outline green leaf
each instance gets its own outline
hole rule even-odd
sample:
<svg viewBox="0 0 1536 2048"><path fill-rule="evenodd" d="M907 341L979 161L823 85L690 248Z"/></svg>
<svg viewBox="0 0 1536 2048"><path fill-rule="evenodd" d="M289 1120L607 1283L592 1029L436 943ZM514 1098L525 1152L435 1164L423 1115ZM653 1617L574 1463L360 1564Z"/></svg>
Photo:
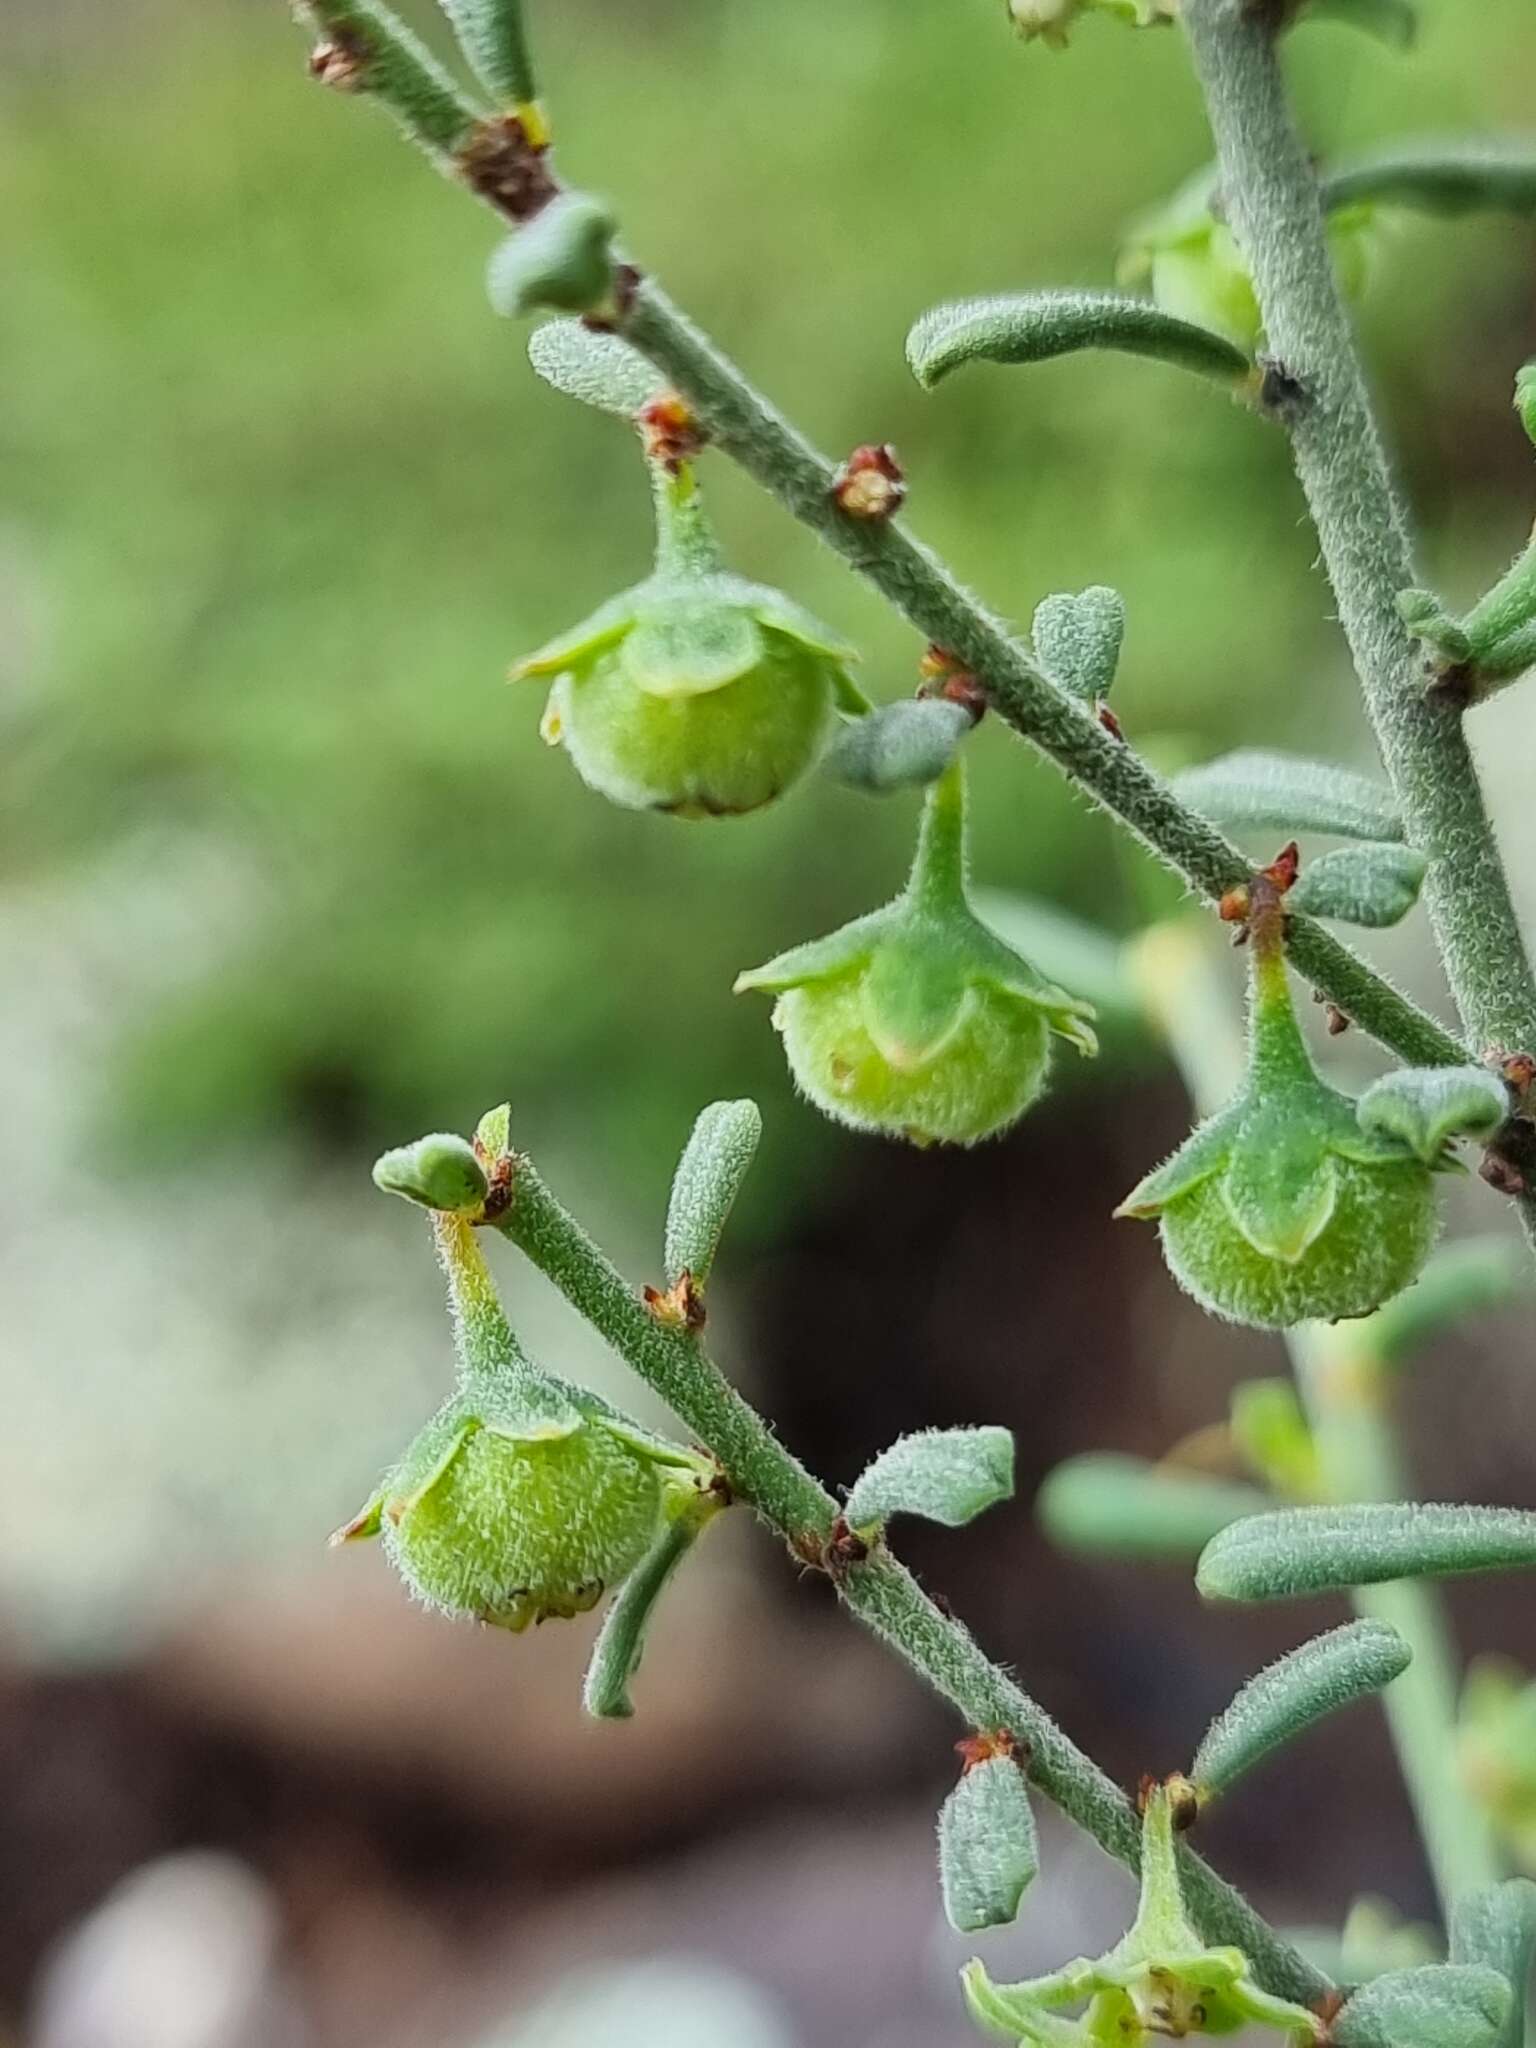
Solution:
<svg viewBox="0 0 1536 2048"><path fill-rule="evenodd" d="M1217 826L1271 828L1290 833L1314 830L1354 839L1401 841L1405 830L1390 790L1371 778L1328 764L1269 750L1240 749L1172 777L1172 786L1180 798Z"/></svg>
<svg viewBox="0 0 1536 2048"><path fill-rule="evenodd" d="M1536 149L1527 137L1506 138L1425 138L1348 159L1324 171L1321 181L1323 200L1329 211L1365 202L1454 217L1477 211L1497 211L1523 215L1536 214Z"/></svg>
<svg viewBox="0 0 1536 2048"><path fill-rule="evenodd" d="M477 1125L474 1142L479 1155L492 1160L503 1158L511 1152L511 1138L510 1134L511 1108L510 1103L503 1103L484 1113Z"/></svg>
<svg viewBox="0 0 1536 2048"><path fill-rule="evenodd" d="M645 357L615 335L591 331L578 319L549 322L533 331L528 344L529 359L536 373L554 388L594 408L629 420L668 389L666 380Z"/></svg>
<svg viewBox="0 0 1536 2048"><path fill-rule="evenodd" d="M969 1768L961 1778L941 1809L938 1831L940 1878L946 1916L955 1930L970 1934L1014 1921L1023 1892L1039 1871L1038 1837L1023 1770L1011 1757L995 1756Z"/></svg>
<svg viewBox="0 0 1536 2048"><path fill-rule="evenodd" d="M1036 654L1054 680L1078 698L1092 705L1109 693L1118 666L1126 622L1124 599L1109 586L1092 586L1077 594L1059 593L1044 598L1033 615L1032 634Z"/></svg>
<svg viewBox="0 0 1536 2048"><path fill-rule="evenodd" d="M1030 961L1047 982L1071 989L1091 1006L1101 1021L1134 1024L1145 1031L1145 1005L1127 967L1122 942L1111 933L1048 902L1004 890L980 887L972 889L972 907L980 920L1012 950Z"/></svg>
<svg viewBox="0 0 1536 2048"><path fill-rule="evenodd" d="M393 1193L437 1211L478 1211L487 1193L486 1175L471 1145L457 1134L437 1133L384 1153L373 1166L373 1180L381 1190Z"/></svg>
<svg viewBox="0 0 1536 2048"><path fill-rule="evenodd" d="M1536 1935L1536 1885L1526 1878L1516 1878L1465 1893L1454 1902L1449 1929L1449 1962L1494 1969L1507 1981L1512 1994L1509 2013L1499 2037L1498 2048L1523 2048L1526 1999Z"/></svg>
<svg viewBox="0 0 1536 2048"><path fill-rule="evenodd" d="M966 707L942 699L913 698L887 704L844 725L824 758L827 773L853 787L877 793L929 784L943 774L974 724Z"/></svg>
<svg viewBox="0 0 1536 2048"><path fill-rule="evenodd" d="M1495 1969L1467 1965L1431 1965L1384 1974L1355 1992L1331 2026L1331 2040L1338 2048L1494 2048L1508 2023L1513 1999L1508 1981Z"/></svg>
<svg viewBox="0 0 1536 2048"><path fill-rule="evenodd" d="M1407 1577L1455 1575L1536 1566L1536 1514L1510 1509L1455 1504L1375 1503L1278 1510L1233 1523L1209 1542L1197 1566L1197 1585L1205 1598L1249 1602L1293 1598Z"/></svg>
<svg viewBox="0 0 1536 2048"><path fill-rule="evenodd" d="M536 96L536 86L524 28L522 0L439 0L443 11L453 26L460 47L482 85L499 101L514 108L532 103Z"/></svg>
<svg viewBox="0 0 1536 2048"><path fill-rule="evenodd" d="M1490 1138L1510 1116L1509 1096L1503 1082L1486 1068L1470 1065L1461 1067L1399 1069L1374 1082L1359 1099L1356 1113L1362 1131L1394 1137L1410 1147L1427 1165L1438 1161L1447 1142L1455 1137Z"/></svg>
<svg viewBox="0 0 1536 2048"><path fill-rule="evenodd" d="M456 83L406 25L380 0L298 0L296 15L348 61L347 87L376 99L393 114L408 136L438 159L451 159L468 141L481 118L479 109L461 93Z"/></svg>
<svg viewBox="0 0 1536 2048"><path fill-rule="evenodd" d="M1359 1332L1376 1360L1397 1367L1444 1331L1472 1314L1505 1305L1529 1289L1530 1266L1524 1248L1504 1238L1480 1237L1454 1241L1431 1260L1417 1283L1389 1301Z"/></svg>
<svg viewBox="0 0 1536 2048"><path fill-rule="evenodd" d="M1294 912L1343 921L1374 929L1390 927L1401 921L1416 905L1427 868L1427 859L1415 849L1402 844L1368 843L1329 850L1306 861L1287 897L1287 908Z"/></svg>
<svg viewBox="0 0 1536 2048"><path fill-rule="evenodd" d="M907 336L907 361L919 383L929 389L959 366L976 361L1016 364L1036 362L1085 349L1108 349L1159 358L1234 388L1248 381L1252 367L1248 357L1223 337L1163 312L1149 301L1107 293L1033 292L950 302L923 314Z"/></svg>
<svg viewBox="0 0 1536 2048"><path fill-rule="evenodd" d="M1092 1453L1066 1460L1049 1474L1036 1497L1035 1512L1048 1537L1062 1548L1085 1554L1125 1559L1193 1561L1214 1536L1230 1524L1263 1510L1268 1498L1256 1488L1201 1473L1111 1453Z"/></svg>
<svg viewBox="0 0 1536 2048"><path fill-rule="evenodd" d="M1006 1428L985 1426L927 1430L901 1437L869 1465L849 1493L844 1516L856 1531L878 1526L897 1513L911 1513L952 1528L964 1525L993 1504L1012 1497L1014 1489L1014 1442Z"/></svg>
<svg viewBox="0 0 1536 2048"><path fill-rule="evenodd" d="M667 1284L674 1287L685 1271L701 1289L707 1280L723 1229L756 1152L763 1126L756 1103L744 1099L712 1103L702 1111L682 1153L672 1184L665 1230L664 1264Z"/></svg>
<svg viewBox="0 0 1536 2048"><path fill-rule="evenodd" d="M625 1719L635 1712L628 1688L639 1667L656 1605L671 1577L696 1540L700 1524L683 1516L668 1523L640 1564L623 1583L608 1612L593 1649L583 1686L583 1704L588 1714L597 1719Z"/></svg>
<svg viewBox="0 0 1536 2048"><path fill-rule="evenodd" d="M504 240L492 254L487 269L487 293L494 311L505 317L520 318L542 308L580 313L597 308L611 297L614 275L612 241L617 226L609 208L588 195L564 191L548 202L526 225Z"/></svg>
<svg viewBox="0 0 1536 2048"><path fill-rule="evenodd" d="M1189 1775L1203 1796L1224 1793L1260 1761L1339 1708L1382 1689L1406 1669L1413 1655L1407 1642L1391 1627L1373 1620L1359 1620L1308 1641L1252 1678L1211 1726L1197 1751Z"/></svg>

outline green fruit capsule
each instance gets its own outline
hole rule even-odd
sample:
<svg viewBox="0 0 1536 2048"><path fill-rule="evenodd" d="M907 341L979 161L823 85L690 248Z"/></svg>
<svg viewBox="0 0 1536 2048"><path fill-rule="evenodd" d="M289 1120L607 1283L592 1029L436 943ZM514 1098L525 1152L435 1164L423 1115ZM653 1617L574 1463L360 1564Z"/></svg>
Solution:
<svg viewBox="0 0 1536 2048"><path fill-rule="evenodd" d="M760 989L777 995L774 1015L796 1083L825 1114L854 1127L919 1143L973 1144L1009 1127L1041 1093L1047 1078L1053 1032L1092 1053L1091 1007L1047 981L974 915L965 889L965 807L963 767L956 761L929 793L919 847L907 889L893 904L738 977L736 990Z"/></svg>
<svg viewBox="0 0 1536 2048"><path fill-rule="evenodd" d="M1250 1058L1245 1082L1233 1102L1197 1129L1174 1156L1140 1183L1115 1214L1159 1219L1165 1258L1175 1278L1209 1313L1256 1328L1281 1329L1309 1319L1335 1320L1367 1315L1417 1278L1437 1230L1431 1167L1402 1136L1362 1127L1354 1100L1322 1082L1301 1039L1285 978L1280 898L1262 880L1256 887L1251 932Z"/></svg>
<svg viewBox="0 0 1536 2048"><path fill-rule="evenodd" d="M547 740L564 747L585 783L617 804L695 818L735 815L757 810L799 780L816 762L830 738L837 709L862 706L847 671L854 651L788 598L725 572L707 527L687 466L679 477L658 476L658 564L653 575L517 665L513 676L549 676L554 680L542 729Z"/></svg>

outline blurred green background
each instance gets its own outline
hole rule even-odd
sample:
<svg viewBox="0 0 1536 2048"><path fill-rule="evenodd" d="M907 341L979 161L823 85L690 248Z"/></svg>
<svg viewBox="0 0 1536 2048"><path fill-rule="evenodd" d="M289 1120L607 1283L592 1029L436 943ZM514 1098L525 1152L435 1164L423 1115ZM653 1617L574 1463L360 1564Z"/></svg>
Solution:
<svg viewBox="0 0 1536 2048"><path fill-rule="evenodd" d="M765 1151L721 1273L723 1339L794 1443L839 1481L902 1425L994 1415L1024 1430L1026 1475L1093 1445L1150 1450L1223 1411L1233 1371L1279 1369L1270 1347L1203 1326L1103 1211L1181 1127L1177 1086L1129 1047L983 1155L923 1161L833 1131L792 1098L762 1006L729 997L734 972L881 899L902 874L916 806L817 785L750 821L691 826L605 807L537 737L540 691L502 683L508 662L643 572L649 543L645 483L625 432L540 386L481 290L495 227L360 106L314 89L279 0L11 0L0 80L0 1090L9 1164L1 1190L0 1729L7 1739L0 2041L23 2036L45 1956L122 1877L172 1851L217 1851L264 2006L254 2039L457 2043L566 1967L692 1947L767 1984L786 2041L894 2048L962 2040L943 1956L928 1972L928 1819L947 1772L945 1726L742 1531L681 1606L650 1733L575 1728L576 1632L509 1646L411 1614L375 1563L317 1550L437 1395L446 1353L425 1234L367 1185L376 1150L512 1095L520 1137L633 1271L648 1269L673 1154L703 1101L751 1092L767 1118ZM1119 358L969 375L924 398L901 362L909 321L938 298L1012 285L1108 281L1120 225L1203 160L1202 122L1178 38L1089 23L1064 59L1016 45L991 0L565 0L535 8L543 71L569 174L613 199L629 245L825 448L892 439L911 477L911 519L993 603L1023 622L1044 592L1111 580L1130 607L1117 709L1132 741L1173 760L1244 742L1370 756L1281 438L1191 380ZM1536 337L1536 238L1527 225L1389 223L1360 319L1432 576L1464 602L1524 539L1536 482L1507 394ZM1164 1759L1268 1641L1260 1624L1213 1626L1178 1582L1153 1627L1132 1578L1051 1560L1016 1509L1014 1534L931 1551L957 1599L1124 1776ZM1310 134L1329 153L1400 134L1529 125L1536 33L1527 0L1425 0L1422 44L1406 59L1333 27L1299 32L1291 59ZM977 873L1125 931L1162 895L1109 828L1005 732L975 740ZM874 696L912 688L916 638L721 463L706 478L731 555L856 638ZM1292 1852L1309 1801L1231 1851L1276 1906L1319 1920L1395 1866L1405 1911L1426 1901L1375 1731L1354 1735L1359 1835L1319 1893ZM1438 1383L1414 1399L1429 1466L1451 1489L1529 1498L1528 1338L1504 1328L1465 1344L1482 1411L1472 1438ZM1529 714L1513 692L1475 722L1524 907L1536 907ZM31 2025L42 2041L238 2043L163 1964L149 2032L75 2033L65 1991ZM517 1311L549 1355L631 1393L542 1290L515 1279ZM1080 1950L1113 1882L1065 1841L1061 1939ZM1443 1000L1416 924L1374 950L1429 1002ZM1532 1656L1530 1620L1472 1600L1464 1623Z"/></svg>

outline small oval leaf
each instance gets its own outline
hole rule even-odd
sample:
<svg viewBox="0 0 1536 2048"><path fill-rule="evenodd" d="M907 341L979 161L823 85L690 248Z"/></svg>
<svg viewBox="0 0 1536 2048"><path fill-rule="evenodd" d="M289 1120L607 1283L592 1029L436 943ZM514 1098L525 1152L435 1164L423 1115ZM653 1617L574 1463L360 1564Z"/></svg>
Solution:
<svg viewBox="0 0 1536 2048"><path fill-rule="evenodd" d="M1499 2037L1499 2048L1523 2048L1526 1998L1536 1937L1536 1885L1526 1878L1515 1878L1462 1894L1455 1902L1450 1922L1449 1959L1452 1964L1484 1967L1498 1971L1512 1991L1509 2015Z"/></svg>
<svg viewBox="0 0 1536 2048"><path fill-rule="evenodd" d="M601 411L629 419L667 390L666 380L645 357L615 335L592 331L577 319L547 322L532 333L528 345L529 360L537 374L559 391Z"/></svg>
<svg viewBox="0 0 1536 2048"><path fill-rule="evenodd" d="M1305 862L1287 897L1287 908L1295 912L1348 922L1365 928L1382 929L1399 923L1416 905L1428 865L1425 856L1407 845L1390 843L1364 843L1349 847L1332 849Z"/></svg>
<svg viewBox="0 0 1536 2048"><path fill-rule="evenodd" d="M551 309L580 313L596 308L611 296L614 280L613 237L616 225L611 211L599 201L583 193L563 192L548 202L528 224L504 240L492 254L487 269L487 293L494 311L507 318L521 318L536 310Z"/></svg>
<svg viewBox="0 0 1536 2048"><path fill-rule="evenodd" d="M1203 1797L1225 1792L1260 1761L1342 1706L1381 1690L1406 1669L1413 1656L1409 1645L1395 1629L1374 1620L1358 1620L1303 1644L1252 1678L1211 1726L1198 1750L1188 1774Z"/></svg>
<svg viewBox="0 0 1536 2048"><path fill-rule="evenodd" d="M1261 1512L1269 1504L1261 1490L1238 1483L1110 1452L1078 1456L1057 1466L1045 1480L1036 1498L1036 1515L1050 1539L1066 1550L1121 1559L1192 1561L1217 1533L1234 1522Z"/></svg>
<svg viewBox="0 0 1536 2048"><path fill-rule="evenodd" d="M1510 1116L1509 1098L1503 1082L1486 1068L1471 1066L1399 1069L1374 1082L1358 1100L1356 1116L1362 1130L1401 1139L1427 1164L1438 1162L1448 1141L1459 1136L1486 1141Z"/></svg>
<svg viewBox="0 0 1536 2048"><path fill-rule="evenodd" d="M1495 1969L1466 1965L1429 1965L1385 1974L1356 1991L1331 2026L1331 2040L1340 2048L1494 2048L1509 2020L1512 1998L1509 1982Z"/></svg>
<svg viewBox="0 0 1536 2048"><path fill-rule="evenodd" d="M844 1513L851 1528L861 1530L880 1525L897 1513L912 1513L949 1527L960 1527L994 1504L1011 1497L1014 1489L1014 1444L1010 1430L986 1426L927 1430L902 1437L872 1461L851 1490Z"/></svg>
<svg viewBox="0 0 1536 2048"><path fill-rule="evenodd" d="M1077 594L1059 593L1044 598L1034 613L1032 632L1035 652L1053 679L1075 696L1091 705L1109 693L1119 661L1126 620L1124 599L1109 586L1092 586Z"/></svg>
<svg viewBox="0 0 1536 2048"><path fill-rule="evenodd" d="M686 1272L698 1288L704 1287L729 1214L753 1160L762 1132L761 1115L754 1101L744 1099L710 1104L699 1116L680 1159L671 1188L664 1243L664 1264L668 1286L675 1286Z"/></svg>
<svg viewBox="0 0 1536 2048"><path fill-rule="evenodd" d="M1324 204L1330 211L1365 202L1454 217L1477 211L1496 211L1522 215L1536 214L1536 150L1528 138L1427 138L1342 161L1324 173L1321 181Z"/></svg>
<svg viewBox="0 0 1536 2048"><path fill-rule="evenodd" d="M696 1539L700 1524L684 1517L670 1522L657 1537L650 1551L623 1583L608 1612L592 1652L583 1687L583 1704L587 1713L596 1719L626 1719L635 1712L628 1687L639 1667L656 1604L677 1567Z"/></svg>
<svg viewBox="0 0 1536 2048"><path fill-rule="evenodd" d="M941 699L914 698L890 703L844 725L824 758L826 771L847 785L877 793L935 782L947 767L975 722L966 707Z"/></svg>
<svg viewBox="0 0 1536 2048"><path fill-rule="evenodd" d="M1232 387L1246 383L1252 368L1249 358L1226 339L1206 329L1164 313L1153 303L1119 294L1045 291L955 301L933 308L916 322L906 340L907 361L919 383L929 389L956 368L975 361L1017 364L1036 362L1086 349L1106 349L1159 358Z"/></svg>
<svg viewBox="0 0 1536 2048"><path fill-rule="evenodd" d="M1405 830L1390 790L1369 777L1328 764L1269 750L1242 748L1172 777L1174 792L1213 823L1223 826L1272 828L1290 833L1313 830L1361 840L1400 841Z"/></svg>
<svg viewBox="0 0 1536 2048"><path fill-rule="evenodd" d="M526 105L535 99L535 85L525 32L521 0L439 0L474 74L497 101L526 115L533 111Z"/></svg>
<svg viewBox="0 0 1536 2048"><path fill-rule="evenodd" d="M957 1932L972 1933L1013 1922L1023 1893L1039 1870L1037 1832L1022 1768L1011 1757L995 1756L969 1768L945 1801L938 1823L940 1879L946 1916Z"/></svg>
<svg viewBox="0 0 1536 2048"><path fill-rule="evenodd" d="M1407 1577L1444 1576L1536 1566L1536 1514L1512 1509L1453 1504L1375 1503L1277 1510L1234 1523L1209 1542L1196 1568L1199 1591L1209 1599L1251 1602L1293 1598Z"/></svg>

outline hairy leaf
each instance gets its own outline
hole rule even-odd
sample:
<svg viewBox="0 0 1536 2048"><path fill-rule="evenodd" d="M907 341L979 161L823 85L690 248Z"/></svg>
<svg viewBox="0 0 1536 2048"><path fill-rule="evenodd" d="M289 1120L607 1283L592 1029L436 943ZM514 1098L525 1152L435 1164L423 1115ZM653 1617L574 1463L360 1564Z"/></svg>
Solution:
<svg viewBox="0 0 1536 2048"><path fill-rule="evenodd" d="M1373 1083L1358 1100L1357 1117L1362 1130L1400 1139L1428 1164L1436 1162L1450 1139L1460 1136L1489 1139L1508 1118L1510 1106L1507 1091L1498 1077L1483 1067L1399 1068Z"/></svg>
<svg viewBox="0 0 1536 2048"><path fill-rule="evenodd" d="M826 755L824 767L835 778L856 788L881 792L934 782L947 768L974 722L966 707L945 700L916 698L894 701L844 725Z"/></svg>
<svg viewBox="0 0 1536 2048"><path fill-rule="evenodd" d="M1014 1445L1011 1432L998 1426L926 1430L900 1438L868 1466L850 1492L844 1514L854 1530L881 1524L897 1513L913 1513L948 1527L960 1527L990 1506L1011 1497L1014 1489Z"/></svg>
<svg viewBox="0 0 1536 2048"><path fill-rule="evenodd" d="M1345 160L1322 173L1323 203L1330 210L1367 202L1450 216L1485 210L1527 215L1536 212L1536 149L1528 138L1452 138L1423 138Z"/></svg>
<svg viewBox="0 0 1536 2048"><path fill-rule="evenodd" d="M1202 1795L1225 1792L1261 1760L1343 1706L1382 1689L1406 1669L1413 1653L1395 1629L1374 1620L1359 1620L1308 1641L1253 1677L1212 1725L1198 1749L1189 1774Z"/></svg>
<svg viewBox="0 0 1536 2048"><path fill-rule="evenodd" d="M755 1155L762 1131L761 1115L755 1102L746 1099L711 1103L700 1115L682 1153L672 1184L665 1230L664 1265L668 1286L674 1286L686 1271L700 1288L706 1282L726 1221Z"/></svg>
<svg viewBox="0 0 1536 2048"><path fill-rule="evenodd" d="M1379 841L1401 841L1405 831L1390 789L1370 778L1329 764L1267 750L1243 748L1176 775L1172 784L1179 797L1219 826L1272 828L1287 832L1314 830L1356 839Z"/></svg>
<svg viewBox="0 0 1536 2048"><path fill-rule="evenodd" d="M522 0L439 0L443 11L453 26L457 40L477 78L497 100L511 107L523 106L535 98L535 83L524 29Z"/></svg>
<svg viewBox="0 0 1536 2048"><path fill-rule="evenodd" d="M1125 627L1125 604L1116 590L1101 584L1075 594L1061 593L1048 596L1036 607L1031 628L1036 654L1054 679L1074 695L1092 704L1109 693L1118 665Z"/></svg>
<svg viewBox="0 0 1536 2048"><path fill-rule="evenodd" d="M1536 1512L1456 1504L1374 1503L1278 1510L1233 1523L1208 1544L1197 1567L1197 1586L1208 1599L1262 1601L1305 1596L1404 1577L1453 1575L1536 1566Z"/></svg>
<svg viewBox="0 0 1536 2048"><path fill-rule="evenodd" d="M696 1539L699 1524L680 1518L665 1525L646 1556L623 1583L608 1612L592 1652L583 1687L583 1704L588 1714L597 1719L625 1719L635 1712L628 1687L639 1667L656 1604L677 1567Z"/></svg>
<svg viewBox="0 0 1536 2048"><path fill-rule="evenodd" d="M666 390L666 380L644 357L617 336L591 331L578 319L551 321L537 328L529 338L528 353L534 371L554 388L596 409L629 419Z"/></svg>
<svg viewBox="0 0 1536 2048"><path fill-rule="evenodd" d="M1232 387L1246 382L1252 367L1247 356L1223 337L1165 313L1149 301L1111 293L1044 291L947 302L918 319L907 338L907 361L918 381L928 389L959 366L976 361L1018 364L1035 362L1086 349L1106 349L1159 358Z"/></svg>
<svg viewBox="0 0 1536 2048"><path fill-rule="evenodd" d="M1416 905L1427 868L1426 858L1415 849L1400 843L1369 842L1349 847L1332 849L1306 861L1287 897L1287 907L1295 912L1344 921L1368 928L1385 928L1400 922Z"/></svg>
<svg viewBox="0 0 1536 2048"><path fill-rule="evenodd" d="M1466 1965L1429 1965L1385 1974L1355 1992L1331 2027L1331 2040L1340 2048L1494 2048L1509 2020L1512 1996L1507 1980L1495 1969Z"/></svg>
<svg viewBox="0 0 1536 2048"><path fill-rule="evenodd" d="M1522 2048L1527 1990L1536 1935L1536 1884L1525 1878L1515 1878L1462 1894L1454 1903L1449 1930L1449 1962L1494 1969L1508 1982L1512 1994L1509 2013L1499 2038L1498 2048Z"/></svg>
<svg viewBox="0 0 1536 2048"><path fill-rule="evenodd" d="M956 1930L970 1934L1014 1921L1023 1892L1039 1871L1038 1838L1023 1771L1011 1757L995 1756L968 1769L945 1801L938 1824L940 1878L946 1916Z"/></svg>

